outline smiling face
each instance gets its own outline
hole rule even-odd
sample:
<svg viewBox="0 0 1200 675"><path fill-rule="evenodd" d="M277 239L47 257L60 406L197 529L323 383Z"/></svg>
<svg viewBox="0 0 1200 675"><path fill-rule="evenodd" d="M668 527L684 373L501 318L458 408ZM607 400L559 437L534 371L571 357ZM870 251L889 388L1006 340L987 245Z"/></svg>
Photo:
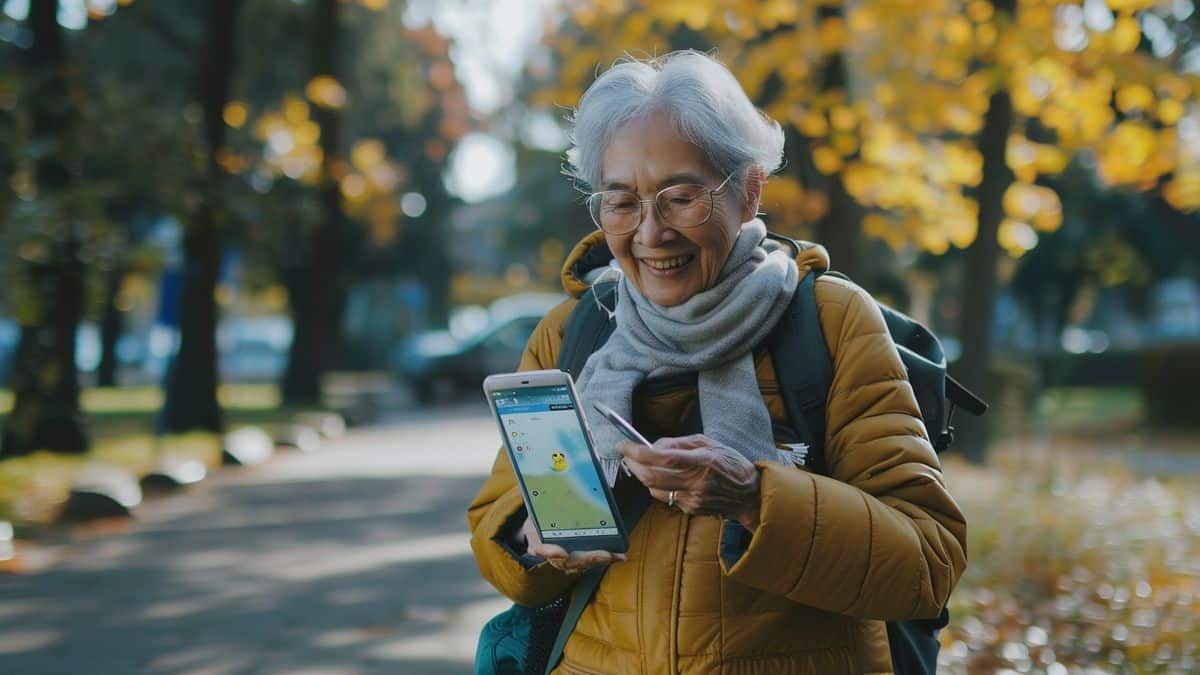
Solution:
<svg viewBox="0 0 1200 675"><path fill-rule="evenodd" d="M751 219L757 211L757 193L750 200L729 187L714 196L713 212L705 224L693 228L677 229L662 221L655 208L646 208L641 226L633 233L622 235L605 234L606 241L623 271L647 299L661 306L673 306L683 303L697 293L713 286L728 255L742 223ZM683 138L674 130L666 114L661 112L625 123L613 134L602 159L601 190L627 190L638 193L642 199L653 199L659 190L674 184L700 184L715 189L725 178L713 169L703 151Z"/></svg>

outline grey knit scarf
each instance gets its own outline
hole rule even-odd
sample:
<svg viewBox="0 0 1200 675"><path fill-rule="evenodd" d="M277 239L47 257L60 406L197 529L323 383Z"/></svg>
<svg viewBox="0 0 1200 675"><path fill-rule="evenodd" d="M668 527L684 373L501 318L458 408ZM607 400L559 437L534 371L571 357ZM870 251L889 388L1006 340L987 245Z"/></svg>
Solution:
<svg viewBox="0 0 1200 675"><path fill-rule="evenodd" d="M614 447L626 438L591 406L601 401L631 421L633 389L644 379L692 371L698 372L700 413L706 435L741 452L750 460L790 461L790 454L775 448L770 417L758 388L752 350L764 340L786 308L797 285L798 271L794 260L782 251L767 252L761 245L767 230L761 219L744 223L714 286L696 294L680 305L665 308L650 301L623 275L619 283L615 330L607 342L588 359L577 384L607 480L614 485L622 457Z"/></svg>

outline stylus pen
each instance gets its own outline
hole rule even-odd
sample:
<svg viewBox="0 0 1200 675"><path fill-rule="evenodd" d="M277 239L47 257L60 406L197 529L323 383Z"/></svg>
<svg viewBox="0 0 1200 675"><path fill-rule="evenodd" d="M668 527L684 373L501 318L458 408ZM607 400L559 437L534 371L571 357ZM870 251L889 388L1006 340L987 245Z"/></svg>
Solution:
<svg viewBox="0 0 1200 675"><path fill-rule="evenodd" d="M643 437L633 426L619 414L608 406L602 403L596 402L592 406L598 411L624 435L628 439L633 442L644 445L651 446L648 440ZM625 462L624 458L622 458L621 465L627 476L634 476Z"/></svg>

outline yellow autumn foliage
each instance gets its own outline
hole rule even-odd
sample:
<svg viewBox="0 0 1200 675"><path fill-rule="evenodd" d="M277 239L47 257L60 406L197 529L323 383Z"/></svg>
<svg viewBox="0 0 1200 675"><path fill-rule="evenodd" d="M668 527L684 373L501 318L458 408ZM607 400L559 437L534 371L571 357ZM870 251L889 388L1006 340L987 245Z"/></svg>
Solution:
<svg viewBox="0 0 1200 675"><path fill-rule="evenodd" d="M888 243L938 253L973 242L979 209L972 195L983 179L983 159L975 142L995 93L1006 91L1015 111L1004 159L1017 180L1005 197L1004 248L1016 256L1038 236L1062 226L1062 201L1037 179L1062 172L1079 153L1086 153L1105 184L1141 190L1162 188L1165 199L1178 209L1200 209L1200 175L1173 129L1178 124L1200 125L1200 113L1195 109L1200 77L1180 72L1178 63L1136 49L1143 38L1139 15L1157 5L1152 0L1107 0L1113 20L1087 19L1078 0L1017 0L1015 14L998 13L990 0L864 0L853 3L799 3L781 0L566 0L562 21L545 40L560 57L557 74L531 97L536 105L575 105L597 70L625 53L651 55L668 51L671 34L684 29L689 43L711 52L728 65L754 100L787 129L818 173L840 180L848 193L867 210L861 230ZM828 199L791 162L768 187L764 204L783 228L804 224L828 207ZM824 79L832 55L845 64L846 86L830 87ZM1073 35L1066 29L1072 16L1079 17ZM1026 137L1030 123L1043 131Z"/></svg>

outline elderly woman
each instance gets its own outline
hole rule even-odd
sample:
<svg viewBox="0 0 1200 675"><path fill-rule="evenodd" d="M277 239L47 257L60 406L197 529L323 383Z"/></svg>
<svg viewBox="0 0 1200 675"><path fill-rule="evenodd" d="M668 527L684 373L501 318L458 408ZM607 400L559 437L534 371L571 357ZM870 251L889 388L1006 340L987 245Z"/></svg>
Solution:
<svg viewBox="0 0 1200 675"><path fill-rule="evenodd" d="M770 356L761 346L804 276L829 266L823 249L811 246L795 257L764 247L765 226L756 217L765 177L779 167L784 137L779 126L756 109L727 69L703 53L678 52L646 62L623 62L601 75L585 94L573 119L573 173L596 191L588 202L599 230L578 243L566 262L561 279L572 299L548 313L527 344L521 370L554 368L571 307L612 259L620 269L615 333L588 361L577 384L586 406L601 400L631 419L654 446L630 444L600 419L590 419L597 451L611 483L623 462L655 499L631 532L628 553L572 552L541 542L529 521L507 456L502 452L469 510L473 549L485 579L522 606L539 606L565 594L588 566L608 565L598 589L571 634L555 673L892 673L885 620L937 616L966 565L964 518L946 489L903 366L877 307L865 292L843 279L822 275L814 286L821 327L835 371L826 406L826 476L811 472L775 441L772 422L787 422ZM697 405L704 434L683 435L680 429Z"/></svg>

